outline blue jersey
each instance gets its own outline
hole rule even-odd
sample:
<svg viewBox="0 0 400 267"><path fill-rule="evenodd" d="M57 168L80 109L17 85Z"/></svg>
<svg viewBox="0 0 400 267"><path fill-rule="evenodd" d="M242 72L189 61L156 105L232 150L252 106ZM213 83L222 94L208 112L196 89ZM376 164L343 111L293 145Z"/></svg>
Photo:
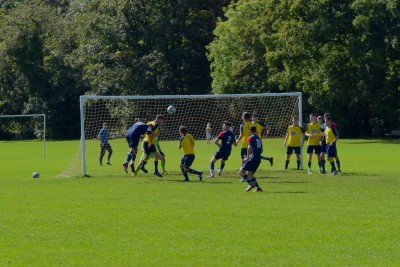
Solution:
<svg viewBox="0 0 400 267"><path fill-rule="evenodd" d="M251 150L250 159L254 161L261 161L262 145L262 140L256 135L252 135L248 137L247 141L249 146L251 146Z"/></svg>
<svg viewBox="0 0 400 267"><path fill-rule="evenodd" d="M222 132L218 135L218 139L221 140L221 146L219 150L222 151L227 152L231 152L232 146L235 141L235 137L234 133L229 130L227 131Z"/></svg>
<svg viewBox="0 0 400 267"><path fill-rule="evenodd" d="M146 133L151 133L152 131L152 127L142 122L138 122L134 124L133 124L131 128L127 131L126 136L127 139L140 139L140 135L141 136Z"/></svg>
<svg viewBox="0 0 400 267"><path fill-rule="evenodd" d="M109 134L107 129L103 128L102 128L99 133L99 138L101 143L103 144L107 144L109 139Z"/></svg>

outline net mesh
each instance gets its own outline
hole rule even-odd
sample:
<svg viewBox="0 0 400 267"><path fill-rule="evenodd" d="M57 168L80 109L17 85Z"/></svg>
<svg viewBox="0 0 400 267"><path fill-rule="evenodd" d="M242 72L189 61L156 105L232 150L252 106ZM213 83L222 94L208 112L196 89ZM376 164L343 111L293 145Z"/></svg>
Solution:
<svg viewBox="0 0 400 267"><path fill-rule="evenodd" d="M165 141L179 139L178 128L184 124L197 141L206 139L205 129L207 124L211 124L212 136L215 137L221 130L222 122L227 121L232 124L233 131L238 137L242 112L257 113L260 121L268 124L272 128L267 143L269 153L274 153L273 149L278 149L282 155L282 140L293 115L300 115L299 100L301 94L267 94L245 95L215 95L193 96L175 96L125 97L90 97L82 101L83 124L85 149L84 159L89 172L93 164L91 173L95 173L94 166L98 166L98 144L97 137L103 124L106 123L114 150L122 143L124 151L127 150L125 135L126 131L136 122L146 122L154 120L157 114L163 114L166 118L159 132L159 139ZM69 167L62 173L62 177L75 176L76 166L82 159L81 155L76 155ZM167 106L174 106L177 111L173 114L167 114ZM266 131L262 131L262 138L266 137ZM201 148L197 145L196 155ZM122 155L121 160L127 153L118 153ZM81 153L80 149L77 154Z"/></svg>

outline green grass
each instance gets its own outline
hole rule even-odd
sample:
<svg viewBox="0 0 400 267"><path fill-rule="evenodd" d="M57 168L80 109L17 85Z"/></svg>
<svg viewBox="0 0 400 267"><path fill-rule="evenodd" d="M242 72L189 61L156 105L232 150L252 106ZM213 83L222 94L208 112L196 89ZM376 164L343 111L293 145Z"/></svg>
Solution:
<svg viewBox="0 0 400 267"><path fill-rule="evenodd" d="M88 143L88 172L91 178L60 178L56 177L69 163L76 151L78 141L47 142L46 160L42 158L42 142L0 142L1 155L0 196L0 266L51 266L55 265L104 266L391 266L398 266L400 262L400 173L398 167L400 142L395 140L340 140L338 147L341 159L343 174L335 177L315 173L309 175L304 171L282 172L285 149L281 147L273 153L276 163L272 169L264 162L257 176L264 193L244 193L246 186L233 171L238 168L238 147L227 164L228 174L201 182L191 175L193 183L181 183L182 177L177 170L181 151L176 150L177 142L163 142L162 146L168 157L167 169L173 173L161 179L151 174L131 177L123 173L120 164L125 158L127 147L123 141L113 140L113 166L97 166L97 142ZM198 140L194 168L207 171L209 159L217 147ZM41 179L31 179L32 171L40 171ZM153 170L150 162L148 169Z"/></svg>

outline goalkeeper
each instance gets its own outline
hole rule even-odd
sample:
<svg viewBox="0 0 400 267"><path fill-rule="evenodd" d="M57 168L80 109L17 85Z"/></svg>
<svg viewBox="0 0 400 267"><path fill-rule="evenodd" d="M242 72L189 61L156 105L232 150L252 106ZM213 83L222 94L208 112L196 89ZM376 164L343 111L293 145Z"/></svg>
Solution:
<svg viewBox="0 0 400 267"><path fill-rule="evenodd" d="M162 173L164 175L168 174L165 169L165 155L161 150L161 148L159 143L159 139L160 138L156 137L154 143L155 148L156 146L157 151L150 154L150 158L154 158L154 153L158 153L158 157L161 161L161 166L163 170ZM132 176L134 176L138 173L141 168L139 164L136 168L135 173L132 174ZM141 157L140 162L146 157L146 153L143 152L142 156ZM145 142L143 139L143 143Z"/></svg>

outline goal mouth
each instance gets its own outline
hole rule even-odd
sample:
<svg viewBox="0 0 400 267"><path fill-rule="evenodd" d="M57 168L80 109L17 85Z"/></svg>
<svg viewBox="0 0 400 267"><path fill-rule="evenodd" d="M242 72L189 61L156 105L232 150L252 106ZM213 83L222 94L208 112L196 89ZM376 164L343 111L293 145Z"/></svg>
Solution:
<svg viewBox="0 0 400 267"><path fill-rule="evenodd" d="M136 122L142 122L146 123L154 120L157 115L161 114L165 116L165 120L159 131L159 137L161 141L178 140L179 136L178 132L179 126L185 126L196 140L206 140L205 128L208 123L212 126L211 136L215 137L221 130L223 122L231 122L234 135L239 136L243 112L256 113L261 121L268 124L272 129L267 138L283 138L294 114L302 118L301 92L293 93L234 94L206 95L181 95L177 96L165 95L141 96L94 96L84 95L80 97L81 125L81 145L80 149L81 175L93 174L91 170L98 167L98 147L86 146L92 142L96 142L100 130L105 122L111 140L124 139L126 131ZM167 112L169 106L175 107L175 112L171 113ZM97 159L92 164L88 157ZM267 134L264 130L261 137L266 138ZM196 153L202 148L197 144ZM126 151L116 152L126 155ZM104 162L108 161L105 154ZM127 146L125 143L125 151Z"/></svg>

